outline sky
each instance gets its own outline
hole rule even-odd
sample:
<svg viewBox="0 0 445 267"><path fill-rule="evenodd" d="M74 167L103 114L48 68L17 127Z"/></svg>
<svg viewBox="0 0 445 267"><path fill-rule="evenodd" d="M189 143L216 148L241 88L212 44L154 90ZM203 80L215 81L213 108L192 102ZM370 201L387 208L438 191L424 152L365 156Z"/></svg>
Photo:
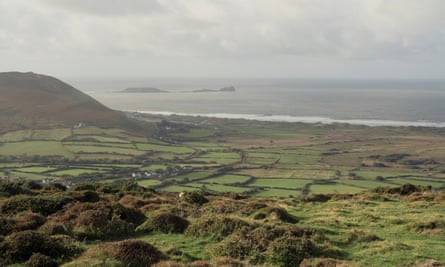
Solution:
<svg viewBox="0 0 445 267"><path fill-rule="evenodd" d="M0 71L30 71L62 77L224 77L300 78L443 79L445 70L445 0L168 0L0 0Z"/></svg>

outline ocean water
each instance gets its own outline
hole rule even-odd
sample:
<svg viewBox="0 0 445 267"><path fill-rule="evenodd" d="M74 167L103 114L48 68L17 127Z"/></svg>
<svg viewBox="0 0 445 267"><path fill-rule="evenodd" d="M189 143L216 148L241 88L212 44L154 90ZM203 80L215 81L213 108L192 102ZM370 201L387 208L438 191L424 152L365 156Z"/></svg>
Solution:
<svg viewBox="0 0 445 267"><path fill-rule="evenodd" d="M368 125L419 126L445 127L445 80L308 80L286 79L169 79L83 80L79 79L68 81L74 86L114 109L162 114L182 114L229 118L240 118L273 121L283 121L322 122L326 123L339 122ZM154 87L170 91L170 93L116 93L128 87ZM218 89L230 85L236 86L236 92L218 92L192 93L187 91L202 89Z"/></svg>

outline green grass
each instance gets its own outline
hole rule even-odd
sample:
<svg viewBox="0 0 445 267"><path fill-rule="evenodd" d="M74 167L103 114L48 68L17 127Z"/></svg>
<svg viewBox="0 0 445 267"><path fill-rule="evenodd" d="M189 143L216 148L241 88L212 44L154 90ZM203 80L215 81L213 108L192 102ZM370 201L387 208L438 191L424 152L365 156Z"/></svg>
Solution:
<svg viewBox="0 0 445 267"><path fill-rule="evenodd" d="M57 141L71 136L71 129L69 128L55 128L53 129L44 129L34 130L32 135L32 139L37 140L53 140Z"/></svg>
<svg viewBox="0 0 445 267"><path fill-rule="evenodd" d="M339 184L330 184L324 185L314 184L310 186L310 192L313 193L329 194L330 193L357 193L363 191L364 189L362 188L351 186Z"/></svg>
<svg viewBox="0 0 445 267"><path fill-rule="evenodd" d="M106 171L101 170L85 169L81 169L71 168L69 169L63 170L51 172L50 174L54 176L66 176L64 175L71 176L79 176L80 174L91 173L102 173Z"/></svg>
<svg viewBox="0 0 445 267"><path fill-rule="evenodd" d="M166 165L156 164L152 164L152 165L140 168L140 170L145 171L155 171L160 170L164 171L169 167Z"/></svg>
<svg viewBox="0 0 445 267"><path fill-rule="evenodd" d="M54 167L49 167L37 166L35 167L29 167L19 168L15 170L22 172L39 173L43 173L52 171L58 169Z"/></svg>
<svg viewBox="0 0 445 267"><path fill-rule="evenodd" d="M166 251L167 250L173 248L184 253L196 258L205 260L209 258L207 252L210 248L216 241L211 237L202 237L196 238L178 234L158 234L143 235L138 237L140 239L147 242L154 244L162 250ZM181 257L177 260L181 261Z"/></svg>
<svg viewBox="0 0 445 267"><path fill-rule="evenodd" d="M212 163L214 162L220 164L232 164L237 162L240 161L240 156L238 153L230 152L225 152L227 153L221 152L211 152L195 158L192 160L199 161L200 161Z"/></svg>
<svg viewBox="0 0 445 267"><path fill-rule="evenodd" d="M132 155L128 155L110 154L104 154L96 153L92 153L90 154L77 154L76 156L83 160L91 160L95 161L100 160L109 160L120 161L124 162L132 159L133 158Z"/></svg>
<svg viewBox="0 0 445 267"><path fill-rule="evenodd" d="M177 146L167 145L162 145L146 143L147 144L141 143L136 144L136 145L139 150L148 151L168 152L180 154L192 153L195 151L194 150L190 148Z"/></svg>
<svg viewBox="0 0 445 267"><path fill-rule="evenodd" d="M200 189L202 185L199 185L199 184L194 187L195 186L187 186L175 185L171 185L160 188L161 191L164 192L180 192L191 191L195 191L200 190Z"/></svg>
<svg viewBox="0 0 445 267"><path fill-rule="evenodd" d="M24 173L15 171L11 171L10 174L12 177L16 177L29 180L41 180L50 177L50 175L39 174L35 173Z"/></svg>
<svg viewBox="0 0 445 267"><path fill-rule="evenodd" d="M277 138L291 138L300 137L307 138L317 136L313 134L303 133L295 131L279 129L265 128L257 127L253 128L249 127L250 128L244 128L244 127L238 130L243 134L246 134L264 137Z"/></svg>
<svg viewBox="0 0 445 267"><path fill-rule="evenodd" d="M71 141L63 141L63 145L68 146L90 146L105 147L120 148L124 148L135 149L135 145L134 145L130 143L108 143L81 141L73 141L69 140Z"/></svg>
<svg viewBox="0 0 445 267"><path fill-rule="evenodd" d="M94 146L71 145L66 145L64 146L72 152L77 154L80 153L97 153L112 154L133 155L140 155L144 153L143 151L139 151L135 149L123 148L116 147Z"/></svg>
<svg viewBox="0 0 445 267"><path fill-rule="evenodd" d="M175 133L171 135L174 136L184 138L202 138L211 136L215 135L216 131L212 129L208 129L204 128L202 129L191 129L190 131L183 133Z"/></svg>
<svg viewBox="0 0 445 267"><path fill-rule="evenodd" d="M70 140L79 141L83 141L88 140L89 142L108 143L125 143L127 144L131 142L127 140L122 138L112 137L105 136L91 135L78 135L71 138L70 139Z"/></svg>
<svg viewBox="0 0 445 267"><path fill-rule="evenodd" d="M193 186L199 188L200 188L204 185L207 190L218 192L227 192L242 193L250 190L251 189L247 188L232 186L217 184L212 184L194 183L188 183L187 186Z"/></svg>
<svg viewBox="0 0 445 267"><path fill-rule="evenodd" d="M75 135L90 135L103 136L116 137L123 138L127 138L131 137L129 134L122 130L118 129L105 129L94 126L86 126L88 127L83 127L75 129L73 131Z"/></svg>
<svg viewBox="0 0 445 267"><path fill-rule="evenodd" d="M383 186L390 186L390 184L383 182L368 180L349 180L343 179L345 180L337 180L338 183L355 186L365 188L369 188L367 189Z"/></svg>
<svg viewBox="0 0 445 267"><path fill-rule="evenodd" d="M287 151L281 154L281 156L280 161L278 166L284 166L292 165L311 164L315 164L319 162L320 160L320 155L318 151L307 151L307 153L303 152L300 152L300 150L296 150L299 152L292 153L288 153Z"/></svg>
<svg viewBox="0 0 445 267"><path fill-rule="evenodd" d="M193 142L185 142L181 144L188 147L196 148L194 149L216 150L220 150L224 148L225 147L221 144L210 142L200 142L197 141Z"/></svg>
<svg viewBox="0 0 445 267"><path fill-rule="evenodd" d="M54 141L25 141L21 142L5 143L0 146L0 155L8 155L17 156L26 155L30 156L37 155L43 156L54 155L58 155L70 158L73 157L73 153L65 148L60 142Z"/></svg>
<svg viewBox="0 0 445 267"><path fill-rule="evenodd" d="M250 186L260 187L277 188L286 188L290 189L293 188L301 188L305 185L312 182L311 180L297 179L288 179L274 178L268 179L263 178L259 179L255 179L252 183L247 184Z"/></svg>
<svg viewBox="0 0 445 267"><path fill-rule="evenodd" d="M435 204L430 202L382 201L368 201L339 200L322 203L311 203L293 206L292 214L301 219L299 225L310 225L316 228L323 228L327 232L332 232L327 236L337 242L342 249L348 253L346 258L364 266L407 266L414 262L422 263L432 259L439 261L444 261L443 246L443 234L433 235L427 235L415 232L407 227L412 224L428 221L442 212L443 207L440 203ZM354 230L366 231L379 237L382 241L358 242L348 242L348 233Z"/></svg>
<svg viewBox="0 0 445 267"><path fill-rule="evenodd" d="M195 180L204 178L209 176L213 174L211 172L203 171L195 171L197 172L193 172L181 175L166 178L170 180L181 181L185 179L188 179L189 181L193 181Z"/></svg>
<svg viewBox="0 0 445 267"><path fill-rule="evenodd" d="M227 185L239 183L240 184L242 184L246 182L251 178L248 176L235 175L227 174L228 175L223 175L202 180L202 182L208 183L227 184Z"/></svg>
<svg viewBox="0 0 445 267"><path fill-rule="evenodd" d="M137 183L141 186L147 187L151 187L159 185L161 182L158 180L149 179L147 180L139 180Z"/></svg>
<svg viewBox="0 0 445 267"><path fill-rule="evenodd" d="M295 197L300 195L302 191L298 190L280 189L274 189L269 188L262 191L258 192L254 194L255 196L268 197L287 197L291 196Z"/></svg>
<svg viewBox="0 0 445 267"><path fill-rule="evenodd" d="M29 140L30 139L32 134L32 130L28 129L27 130L23 130L11 132L6 133L2 135L0 135L0 142L14 142L18 141Z"/></svg>
<svg viewBox="0 0 445 267"><path fill-rule="evenodd" d="M445 183L445 181L441 181L430 179L432 180L419 178L413 177L407 177L405 178L399 178L389 179L385 180L389 183L400 184L410 183L416 185L422 185L427 186L429 185L433 187L434 188L440 188L444 187Z"/></svg>

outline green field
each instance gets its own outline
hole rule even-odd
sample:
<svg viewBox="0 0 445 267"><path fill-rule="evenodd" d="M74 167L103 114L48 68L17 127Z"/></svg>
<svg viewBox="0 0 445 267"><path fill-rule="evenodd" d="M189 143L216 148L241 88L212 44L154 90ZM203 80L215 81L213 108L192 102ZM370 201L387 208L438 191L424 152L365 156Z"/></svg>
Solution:
<svg viewBox="0 0 445 267"><path fill-rule="evenodd" d="M365 189L358 187L340 184L328 184L326 185L314 184L310 186L310 192L313 193L325 194L334 193L357 193L362 191Z"/></svg>
<svg viewBox="0 0 445 267"><path fill-rule="evenodd" d="M261 178L259 179L255 179L253 182L249 183L249 186L261 187L272 188L286 188L291 189L289 188L295 189L299 188L300 189L307 184L312 182L311 180L297 179L291 178L287 179L275 178L265 179L267 178Z"/></svg>
<svg viewBox="0 0 445 267"><path fill-rule="evenodd" d="M161 182L159 180L155 180L149 179L151 180L141 180L137 182L140 186L149 187L153 187L159 185Z"/></svg>
<svg viewBox="0 0 445 267"><path fill-rule="evenodd" d="M167 152L175 153L179 154L190 153L191 153L195 150L185 147L173 146L167 145L149 144L145 144L137 143L136 145L139 150L148 151Z"/></svg>
<svg viewBox="0 0 445 267"><path fill-rule="evenodd" d="M407 182L422 185L430 185L436 189L443 188L445 179L442 153L445 146L445 137L432 131L420 129L412 129L401 131L397 128L350 126L346 125L331 127L307 124L288 124L210 119L198 127L193 126L201 123L202 118L183 118L192 122L162 133L162 136L150 137L135 136L119 129L106 129L90 126L73 129L59 128L24 130L7 133L0 136L0 155L4 160L0 164L0 171L17 175L21 178L37 179L45 175L52 176L68 175L77 177L82 173L91 173L95 178L116 180L126 179L134 173L161 181L168 181L173 188L201 188L203 184L211 186L213 191L233 190L237 192L251 192L256 195L283 196L296 189L301 190L306 185L311 183L308 193L328 193L357 192L379 186L398 185ZM76 164L65 164L67 160L76 162ZM407 159L419 165L409 165ZM323 184L326 179L332 183ZM426 165L422 162L434 164Z"/></svg>
<svg viewBox="0 0 445 267"><path fill-rule="evenodd" d="M18 142L4 143L0 145L0 155L23 156L32 156L36 155L43 156L56 155L60 155L66 157L73 157L73 153L62 145L62 143L55 141L21 141L23 142Z"/></svg>
<svg viewBox="0 0 445 267"><path fill-rule="evenodd" d="M209 183L214 184L212 183L220 184L224 184L228 185L233 184L243 184L247 182L247 181L251 178L247 176L235 175L223 175L215 177L214 177L203 180L202 181L202 182Z"/></svg>

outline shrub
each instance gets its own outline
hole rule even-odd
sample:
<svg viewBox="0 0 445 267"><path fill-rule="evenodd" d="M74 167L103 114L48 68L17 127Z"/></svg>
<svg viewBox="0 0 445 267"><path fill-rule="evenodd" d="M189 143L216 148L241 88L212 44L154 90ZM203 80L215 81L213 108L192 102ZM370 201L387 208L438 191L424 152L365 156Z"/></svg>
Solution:
<svg viewBox="0 0 445 267"><path fill-rule="evenodd" d="M25 213L21 213L16 216L16 227L19 231L28 230L34 230L38 228L46 222L46 218L40 214L39 213L27 212L23 212Z"/></svg>
<svg viewBox="0 0 445 267"><path fill-rule="evenodd" d="M166 256L155 247L148 243L142 241L140 240L132 239L130 240L101 244L92 250L91 253L103 253L105 256L113 258L122 262L125 267L136 267L151 266L156 263L166 258Z"/></svg>
<svg viewBox="0 0 445 267"><path fill-rule="evenodd" d="M268 218L274 221L279 221L291 223L297 223L298 221L295 217L289 214L285 209L277 207L269 207L259 211L259 212L254 214L253 218L257 220L261 219L265 219Z"/></svg>
<svg viewBox="0 0 445 267"><path fill-rule="evenodd" d="M65 259L75 255L80 250L75 250L71 247L67 247L63 242L38 232L27 230L10 235L5 239L0 248L0 254L8 264L27 261L33 253L40 253L53 258L60 258Z"/></svg>
<svg viewBox="0 0 445 267"><path fill-rule="evenodd" d="M47 222L39 228L39 231L42 233L49 235L69 235L70 233L62 223L59 223L50 221L48 222Z"/></svg>
<svg viewBox="0 0 445 267"><path fill-rule="evenodd" d="M87 190L83 190L85 191L75 191L69 192L69 195L76 200L80 202L97 202L101 199L100 198L99 194L93 191Z"/></svg>
<svg viewBox="0 0 445 267"><path fill-rule="evenodd" d="M18 213L22 211L27 211L29 210L36 213L39 213L45 216L56 212L62 209L64 205L76 201L72 198L61 194L55 194L57 195L45 197L41 196L32 196L20 195L12 197L5 201L1 207L1 213L13 214Z"/></svg>
<svg viewBox="0 0 445 267"><path fill-rule="evenodd" d="M305 238L289 237L282 237L273 241L270 246L268 252L268 260L271 264L282 267L289 267L298 266L305 258L309 258L317 255L316 248L314 244L310 240Z"/></svg>
<svg viewBox="0 0 445 267"><path fill-rule="evenodd" d="M96 191L96 190L98 186L97 184L89 183L80 183L73 185L70 189L70 191L86 191L84 190L92 191Z"/></svg>
<svg viewBox="0 0 445 267"><path fill-rule="evenodd" d="M165 233L183 233L190 223L185 219L174 214L167 212L163 212L161 213L155 214L144 223L137 228L138 231L149 232L155 232L157 231Z"/></svg>
<svg viewBox="0 0 445 267"><path fill-rule="evenodd" d="M138 208L140 208L150 203L151 202L141 199L141 198L130 195L124 195L119 201L120 204L127 207Z"/></svg>
<svg viewBox="0 0 445 267"><path fill-rule="evenodd" d="M313 235L314 230L292 226L288 227L261 226L252 230L245 228L244 230L236 232L223 240L212 248L211 253L215 256L224 256L244 260L248 259L251 264L260 264L264 263L266 259L266 255L265 255L271 244L275 240L279 238L303 238L308 239Z"/></svg>
<svg viewBox="0 0 445 267"><path fill-rule="evenodd" d="M117 203L112 206L113 211L113 215L118 217L120 219L125 221L129 223L134 223L132 224L138 225L144 222L147 218L142 212L137 209L129 207L126 207L118 203Z"/></svg>
<svg viewBox="0 0 445 267"><path fill-rule="evenodd" d="M409 195L416 192L420 192L431 191L431 186L429 186L413 185L408 183L406 184L401 185L398 187L378 187L370 190L370 192L381 194L392 194Z"/></svg>
<svg viewBox="0 0 445 267"><path fill-rule="evenodd" d="M58 265L53 259L45 255L39 253L35 253L25 262L24 266L27 267L57 267Z"/></svg>
<svg viewBox="0 0 445 267"><path fill-rule="evenodd" d="M248 223L241 219L222 216L218 217L210 218L205 218L200 220L195 223L190 225L187 229L185 233L187 235L193 236L214 235L221 240L225 237L233 233L233 232L242 230L245 228L251 228L252 226Z"/></svg>
<svg viewBox="0 0 445 267"><path fill-rule="evenodd" d="M204 195L202 192L196 191L192 191L194 192L187 192L181 193L181 195L180 199L190 204L193 204L202 205L208 202L208 200Z"/></svg>
<svg viewBox="0 0 445 267"><path fill-rule="evenodd" d="M0 195L7 197L8 197L21 194L27 195L31 195L34 193L28 189L21 184L17 182L14 182L6 180L0 180Z"/></svg>

